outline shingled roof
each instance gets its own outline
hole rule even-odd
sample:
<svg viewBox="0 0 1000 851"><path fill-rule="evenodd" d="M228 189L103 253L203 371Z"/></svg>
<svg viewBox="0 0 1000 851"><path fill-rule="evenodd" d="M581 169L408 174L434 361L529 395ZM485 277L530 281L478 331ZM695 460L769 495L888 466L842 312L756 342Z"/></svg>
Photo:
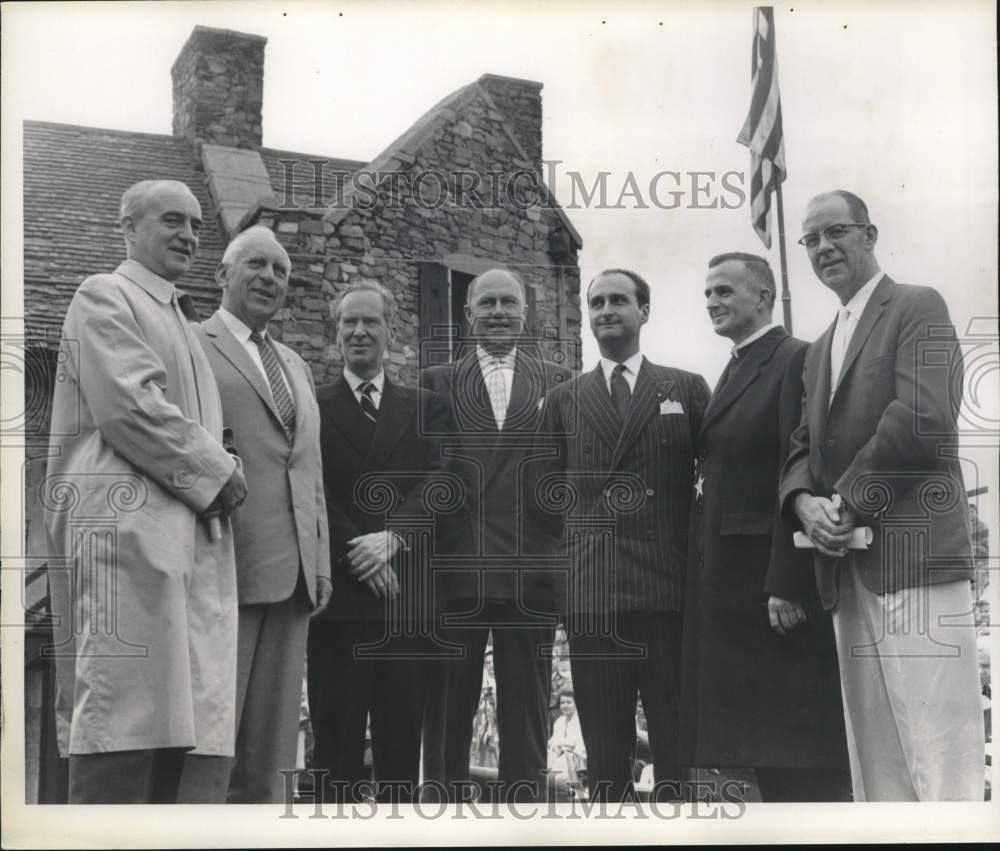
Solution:
<svg viewBox="0 0 1000 851"><path fill-rule="evenodd" d="M199 250L191 271L181 282L182 288L191 294L203 316L215 310L220 295L212 277L226 243L199 163L188 140L168 135L131 132L28 120L24 124L24 267L25 331L29 344L57 348L65 311L77 287L88 275L112 270L125 256L123 237L117 223L117 208L124 190L136 182L154 177L181 181L190 187L202 206L204 222ZM290 170L281 161L323 161L323 169L352 172L364 165L356 161L265 148L260 151L276 196L282 199L291 173L296 194L312 193L312 167L299 165Z"/></svg>

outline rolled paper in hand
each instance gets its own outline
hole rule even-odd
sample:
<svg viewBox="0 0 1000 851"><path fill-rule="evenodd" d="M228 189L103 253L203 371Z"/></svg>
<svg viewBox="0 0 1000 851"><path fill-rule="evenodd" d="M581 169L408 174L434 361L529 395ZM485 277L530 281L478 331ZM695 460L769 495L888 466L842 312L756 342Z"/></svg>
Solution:
<svg viewBox="0 0 1000 851"><path fill-rule="evenodd" d="M873 540L873 533L871 527L856 527L852 530L848 544L848 548L861 550L868 549ZM793 536L794 547L801 549L815 549L815 545L811 539L802 532L795 532Z"/></svg>

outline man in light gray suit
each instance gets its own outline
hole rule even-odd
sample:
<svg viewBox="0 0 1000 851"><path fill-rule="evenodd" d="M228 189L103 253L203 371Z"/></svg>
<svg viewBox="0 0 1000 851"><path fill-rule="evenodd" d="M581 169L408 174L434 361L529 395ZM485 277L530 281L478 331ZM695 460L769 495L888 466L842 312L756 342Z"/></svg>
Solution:
<svg viewBox="0 0 1000 851"><path fill-rule="evenodd" d="M299 713L309 616L325 608L331 593L329 545L319 442L319 416L310 369L297 354L267 334L266 325L285 302L290 269L289 257L269 228L253 227L236 237L228 247L215 276L223 292L221 308L197 330L216 377L222 401L225 427L232 429L234 447L242 459L250 493L234 521L239 607L236 762L232 770L228 799L232 803L280 803L283 780L278 770L295 768Z"/></svg>

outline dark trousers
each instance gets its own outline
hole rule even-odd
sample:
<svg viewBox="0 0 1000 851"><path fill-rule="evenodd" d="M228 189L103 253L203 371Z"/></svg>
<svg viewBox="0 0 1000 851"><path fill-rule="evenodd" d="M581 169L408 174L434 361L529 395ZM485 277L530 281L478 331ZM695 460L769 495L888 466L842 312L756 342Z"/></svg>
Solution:
<svg viewBox="0 0 1000 851"><path fill-rule="evenodd" d="M88 804L225 803L228 772L220 769L229 761L223 757L191 755L183 748L163 748L77 755L69 756L68 804Z"/></svg>
<svg viewBox="0 0 1000 851"><path fill-rule="evenodd" d="M641 695L647 723L656 781L681 782L678 759L681 614L675 613L618 613L614 635L599 634L585 628L587 620L571 618L568 625L570 654L574 691L587 753L588 786L593 800L620 801L632 792L632 767L636 744L636 695Z"/></svg>
<svg viewBox="0 0 1000 851"><path fill-rule="evenodd" d="M774 768L755 768L759 791L763 802L848 802L852 801L850 772L846 770L815 768Z"/></svg>
<svg viewBox="0 0 1000 851"><path fill-rule="evenodd" d="M421 639L395 639L376 652L376 657L364 656L360 645L380 642L386 633L382 621L345 621L326 619L310 623L308 659L310 706L315 740L313 768L329 771L325 800L357 800L374 793L379 800L409 802L418 785L424 690L421 681ZM381 791L358 785L369 777L364 765L365 731L370 712L373 776L381 785Z"/></svg>
<svg viewBox="0 0 1000 851"><path fill-rule="evenodd" d="M551 680L551 647L554 635L554 627L525 624L526 616L513 605L488 601L471 621L457 626L444 626L440 631L441 638L462 646L463 657L442 662L446 723L442 725L444 738L444 770L446 786L452 793L452 784L468 781L470 777L470 750L475 716L480 702L483 678L484 652L492 628L499 745L498 780L503 785L496 791L502 802L511 794L518 801L544 796L549 697Z"/></svg>

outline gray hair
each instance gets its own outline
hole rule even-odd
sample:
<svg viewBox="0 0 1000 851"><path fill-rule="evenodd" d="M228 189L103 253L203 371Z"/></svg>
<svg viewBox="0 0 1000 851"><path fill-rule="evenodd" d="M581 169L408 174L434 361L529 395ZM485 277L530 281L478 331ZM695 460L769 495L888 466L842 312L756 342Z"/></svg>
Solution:
<svg viewBox="0 0 1000 851"><path fill-rule="evenodd" d="M127 217L136 222L144 216L147 209L149 196L154 190L166 186L179 187L194 196L189 187L184 183L174 180L151 179L138 182L129 187L122 196L119 207L119 225Z"/></svg>
<svg viewBox="0 0 1000 851"><path fill-rule="evenodd" d="M221 265L228 267L236 262L243 244L253 237L264 237L282 249L287 257L289 253L284 248L271 229L262 225L255 225L239 233L227 246L221 260Z"/></svg>
<svg viewBox="0 0 1000 851"><path fill-rule="evenodd" d="M383 307L383 316L387 325L390 329L395 325L397 310L395 298L389 290L376 281L361 281L348 285L337 297L331 308L331 315L335 324L339 325L343 300L351 293L367 291L374 292L381 296Z"/></svg>

